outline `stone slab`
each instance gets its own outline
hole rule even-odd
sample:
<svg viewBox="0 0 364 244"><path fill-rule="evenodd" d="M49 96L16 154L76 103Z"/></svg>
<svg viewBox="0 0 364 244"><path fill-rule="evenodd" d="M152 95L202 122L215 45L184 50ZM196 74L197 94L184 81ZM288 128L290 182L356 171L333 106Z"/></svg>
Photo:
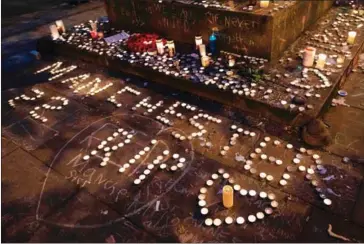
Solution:
<svg viewBox="0 0 364 244"><path fill-rule="evenodd" d="M99 201L94 197L85 191L82 191L76 195L63 207L46 218L40 228L34 234L29 242L94 242L103 243L108 242L125 243L132 242L136 243L147 242L155 242L155 239L144 231L140 229L113 210ZM110 221L115 219L119 221Z"/></svg>
<svg viewBox="0 0 364 244"><path fill-rule="evenodd" d="M363 242L364 238L363 232L364 228L354 224L346 219L341 218L334 215L330 215L319 209L313 208L312 214L310 216L300 239L298 239L302 242L345 242L343 239L336 238L329 236L328 231L329 224L333 225L332 226L332 232L343 237L348 238L347 242Z"/></svg>
<svg viewBox="0 0 364 244"><path fill-rule="evenodd" d="M18 148L18 146L10 140L4 137L2 137L1 140L1 157L3 157L10 153L16 149Z"/></svg>
<svg viewBox="0 0 364 244"><path fill-rule="evenodd" d="M78 188L73 184L69 183L57 174L53 172L48 172L48 168L42 165L43 164L28 153L21 149L18 149L2 158L2 240L8 242L27 242L33 233L39 228L41 219L54 211L67 201L69 197L76 193ZM48 183L43 189L43 182L48 177Z"/></svg>
<svg viewBox="0 0 364 244"><path fill-rule="evenodd" d="M330 109L328 113L325 114L323 118L325 123L329 125L333 141L332 145L328 146L327 149L328 150L339 155L343 157L349 157L352 161L362 163L364 155L364 150L363 152L364 144L364 125L363 121L364 115L364 111L359 109L347 107L339 106Z"/></svg>
<svg viewBox="0 0 364 244"><path fill-rule="evenodd" d="M327 11L332 6L332 1L305 1L290 3L285 3L281 2L271 3L268 9L262 9L258 7L253 11L249 11L242 9L248 4L235 1L224 1L221 5L228 5L228 9L219 9L208 6L202 6L186 2L185 4L175 1L152 2L141 0L136 1L134 0L127 1L122 4L118 1L108 0L105 2L108 15L113 26L130 30L154 32L177 41L193 44L195 36L201 35L206 43L208 43L208 38L212 32L212 28L218 27L219 31L218 40L219 49L252 56L262 57L270 59L277 59L281 54L301 33L305 29L313 23ZM273 9L277 10L272 13Z"/></svg>

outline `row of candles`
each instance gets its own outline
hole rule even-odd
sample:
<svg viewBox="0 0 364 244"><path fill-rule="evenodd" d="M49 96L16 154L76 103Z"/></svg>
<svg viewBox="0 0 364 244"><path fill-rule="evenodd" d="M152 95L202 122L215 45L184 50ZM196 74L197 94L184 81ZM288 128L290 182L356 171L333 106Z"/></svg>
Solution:
<svg viewBox="0 0 364 244"><path fill-rule="evenodd" d="M306 47L304 51L303 60L303 65L306 67L310 67L314 65L314 63L316 52L316 48L312 47ZM324 68L326 61L327 55L322 53L320 53L316 62L316 66L314 66L318 69L324 69ZM350 31L348 34L347 43L350 44L354 44L356 35L357 33L354 31ZM342 63L342 59L338 57L337 62L338 64Z"/></svg>

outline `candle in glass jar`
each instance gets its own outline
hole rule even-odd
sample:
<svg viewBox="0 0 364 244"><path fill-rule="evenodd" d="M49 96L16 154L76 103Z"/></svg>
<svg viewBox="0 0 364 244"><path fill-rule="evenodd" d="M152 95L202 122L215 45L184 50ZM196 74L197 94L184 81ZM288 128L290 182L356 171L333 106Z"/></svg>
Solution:
<svg viewBox="0 0 364 244"><path fill-rule="evenodd" d="M59 32L61 33L65 33L65 28L64 24L62 20L58 20L55 22Z"/></svg>
<svg viewBox="0 0 364 244"><path fill-rule="evenodd" d="M201 59L201 63L203 67L205 67L209 66L210 60L211 59L207 56L202 56Z"/></svg>
<svg viewBox="0 0 364 244"><path fill-rule="evenodd" d="M269 5L269 0L260 0L260 7L263 8L267 8Z"/></svg>
<svg viewBox="0 0 364 244"><path fill-rule="evenodd" d="M345 57L344 56L340 56L340 54L337 58L336 63L339 64L343 64L345 60Z"/></svg>
<svg viewBox="0 0 364 244"><path fill-rule="evenodd" d="M235 61L234 57L230 56L229 57L228 62L228 66L231 67L233 67L235 65Z"/></svg>
<svg viewBox="0 0 364 244"><path fill-rule="evenodd" d="M354 31L350 31L348 34L347 43L350 44L354 44L357 33Z"/></svg>
<svg viewBox="0 0 364 244"><path fill-rule="evenodd" d="M202 45L199 45L199 49L201 57L202 56L206 56L206 46L204 44L200 44Z"/></svg>
<svg viewBox="0 0 364 244"><path fill-rule="evenodd" d="M57 26L55 25L51 25L49 26L53 40L55 40L59 38L60 37Z"/></svg>
<svg viewBox="0 0 364 244"><path fill-rule="evenodd" d="M162 55L164 52L164 45L162 39L158 39L157 41L156 39L156 45L158 54Z"/></svg>
<svg viewBox="0 0 364 244"><path fill-rule="evenodd" d="M307 67L309 67L313 66L314 62L315 52L316 54L316 49L312 47L306 47L304 52L303 59L303 65Z"/></svg>
<svg viewBox="0 0 364 244"><path fill-rule="evenodd" d="M321 54L323 53L319 54L318 59L316 63L316 68L319 69L323 69L325 65L327 56L326 54Z"/></svg>
<svg viewBox="0 0 364 244"><path fill-rule="evenodd" d="M231 208L233 205L233 201L234 193L233 188L229 185L227 185L223 187L223 206L226 208Z"/></svg>
<svg viewBox="0 0 364 244"><path fill-rule="evenodd" d="M200 36L196 36L195 39L196 49L200 48L199 47L203 42L202 37Z"/></svg>
<svg viewBox="0 0 364 244"><path fill-rule="evenodd" d="M175 45L173 40L171 41L167 41L167 45L169 53L169 56L173 57L175 54Z"/></svg>

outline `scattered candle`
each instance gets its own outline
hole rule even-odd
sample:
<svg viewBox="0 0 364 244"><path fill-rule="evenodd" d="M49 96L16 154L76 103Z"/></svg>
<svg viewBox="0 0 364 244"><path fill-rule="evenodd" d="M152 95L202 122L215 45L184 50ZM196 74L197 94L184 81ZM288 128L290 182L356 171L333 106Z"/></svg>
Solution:
<svg viewBox="0 0 364 244"><path fill-rule="evenodd" d="M313 65L314 61L315 53L316 53L316 49L312 47L309 47L305 48L303 60L303 65L307 67L309 67Z"/></svg>
<svg viewBox="0 0 364 244"><path fill-rule="evenodd" d="M321 54L323 53L319 54L318 59L316 63L316 68L319 69L323 69L325 65L327 56L326 54Z"/></svg>
<svg viewBox="0 0 364 244"><path fill-rule="evenodd" d="M260 7L263 8L267 8L269 5L269 0L261 0L260 3Z"/></svg>
<svg viewBox="0 0 364 244"><path fill-rule="evenodd" d="M354 31L350 31L348 34L347 43L350 44L354 44L357 33Z"/></svg>
<svg viewBox="0 0 364 244"><path fill-rule="evenodd" d="M234 192L232 187L229 185L227 185L223 187L223 204L225 208L231 208L233 205L233 196Z"/></svg>

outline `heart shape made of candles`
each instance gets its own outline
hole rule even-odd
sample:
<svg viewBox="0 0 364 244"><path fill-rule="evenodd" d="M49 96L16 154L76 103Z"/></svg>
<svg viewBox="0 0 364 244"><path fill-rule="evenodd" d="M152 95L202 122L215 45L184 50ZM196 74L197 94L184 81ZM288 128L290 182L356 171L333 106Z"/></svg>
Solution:
<svg viewBox="0 0 364 244"><path fill-rule="evenodd" d="M264 137L263 141L259 143L259 147L255 148L254 152L249 155L249 159L245 161L244 169L248 171L252 174L258 174L260 179L269 181L273 181L274 177L262 171L258 172L254 167L253 159L260 158L260 160L264 160L270 163L274 163L279 166L283 164L283 161L272 156L269 156L263 153L263 148L266 148L270 143L277 147L281 147L284 146L281 141L277 140L272 141L270 137ZM311 182L311 185L317 189L321 189L321 187L318 187L320 183L316 174L315 169L319 170L323 169L321 157L317 154L315 154L312 150L308 150L304 148L300 148L299 151L292 160L292 164L296 165L300 164L305 154L312 157L316 165L312 164L307 168L303 165L298 166L298 170L303 173L306 172L305 178ZM280 185L283 186L287 185L288 181L291 177L287 172L282 174L282 178L279 182ZM331 199L327 198L327 196L321 192L318 192L325 205L331 205L332 203ZM295 171L295 166L288 166L286 171L290 172ZM288 143L285 146L288 150L294 150L293 145Z"/></svg>
<svg viewBox="0 0 364 244"><path fill-rule="evenodd" d="M214 181L220 178L227 180L229 184L233 185L234 194L236 191L242 196L258 197L262 199L266 199L270 201L270 207L265 207L264 212L256 212L258 213L248 215L247 219L247 223L254 223L257 219L259 220L264 219L265 215L269 215L273 213L273 209L278 207L278 202L274 200L276 195L272 193L267 193L263 191L259 192L259 194L254 190L250 189L250 190L243 189L239 184L234 184L233 178L223 169L219 169L217 173L212 174L210 179L206 181L206 185L209 187L213 185ZM200 210L201 214L205 216L209 215L209 211L207 206L207 202L205 200L207 192L207 187L203 187L200 189L200 193L198 197L199 201L198 204L201 209ZM227 216L224 221L228 225L233 223L234 221L240 225L245 222L245 218L241 216L234 218L230 216ZM212 219L210 218L205 218L205 226L219 226L222 224L222 220L219 218Z"/></svg>

